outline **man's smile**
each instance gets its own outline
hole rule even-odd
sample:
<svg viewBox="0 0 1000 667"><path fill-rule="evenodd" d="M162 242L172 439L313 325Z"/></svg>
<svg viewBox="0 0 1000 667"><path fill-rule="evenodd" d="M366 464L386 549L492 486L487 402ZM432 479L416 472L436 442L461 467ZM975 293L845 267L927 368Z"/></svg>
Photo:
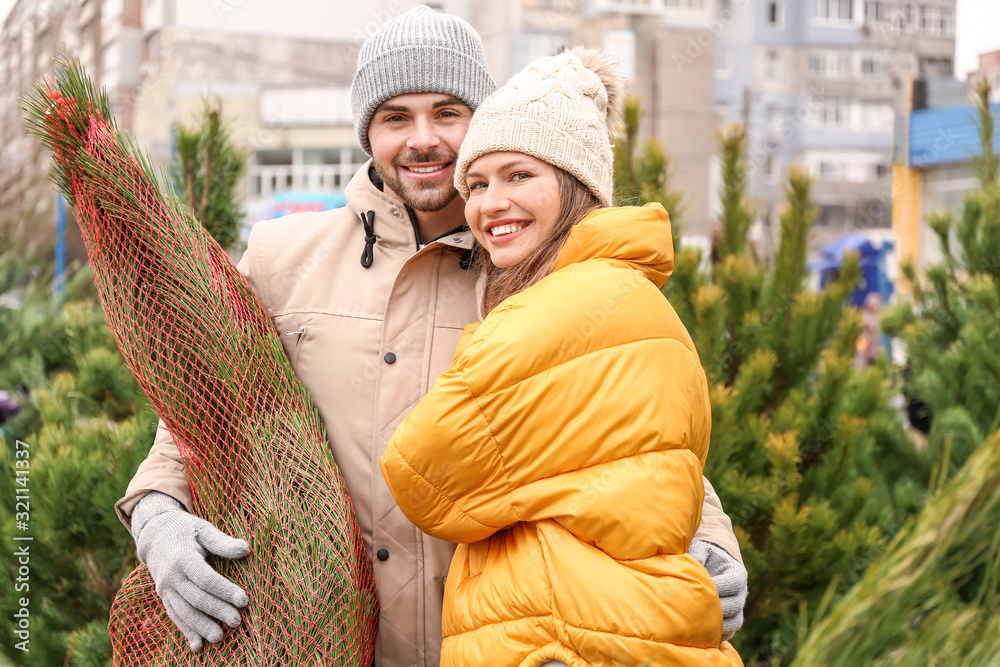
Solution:
<svg viewBox="0 0 1000 667"><path fill-rule="evenodd" d="M401 170L407 173L408 176L419 179L428 178L435 178L443 175L453 166L454 162L441 162L443 163L425 164L401 165Z"/></svg>

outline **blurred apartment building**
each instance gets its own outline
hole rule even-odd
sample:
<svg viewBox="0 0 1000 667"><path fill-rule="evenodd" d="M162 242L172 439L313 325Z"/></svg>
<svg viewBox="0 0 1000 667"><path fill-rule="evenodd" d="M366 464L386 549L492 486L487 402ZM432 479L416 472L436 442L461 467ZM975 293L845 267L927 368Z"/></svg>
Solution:
<svg viewBox="0 0 1000 667"><path fill-rule="evenodd" d="M642 137L656 136L673 160L673 186L684 189L684 234L708 237L716 214L715 133L719 121L745 120L750 129L752 170L749 193L761 202L765 221L772 221L782 200L781 183L790 164L803 164L816 174L817 229L830 236L855 227L890 226L893 127L906 122L907 78L922 73L952 73L956 0L918 2L854 0L555 0L444 0L422 3L468 19L482 35L494 77L501 83L529 62L572 43L606 47L615 53L643 106ZM349 102L349 88L361 42L386 21L420 3L415 0L377 0L368 3L237 0L19 0L5 22L0 47L0 148L3 152L3 195L10 202L29 200L41 193L38 215L52 217L51 190L44 180L49 161L35 142L27 137L14 102L26 85L49 70L58 50L80 57L97 81L108 88L120 125L133 132L162 164L170 158L174 125L192 121L207 95L220 98L236 139L247 148L250 159L245 191L250 218L273 216L275 202L288 194L303 207L331 205L329 198L317 204L300 195L336 195L367 157L357 148Z"/></svg>
<svg viewBox="0 0 1000 667"><path fill-rule="evenodd" d="M362 3L288 0L279 4L265 0L144 0L143 31L146 48L146 73L133 131L158 157L167 158L171 149L171 125L192 118L202 106L205 94L220 97L227 115L233 119L234 136L250 153L246 194L250 216L259 218L278 213L329 206L333 199L309 201L309 195L338 194L368 158L357 144L350 103L350 88L361 43L385 22L419 4L465 17L467 0L421 3L414 0L378 0ZM293 208L268 209L269 202L288 201L286 195L293 196Z"/></svg>
<svg viewBox="0 0 1000 667"><path fill-rule="evenodd" d="M749 193L762 203L771 239L776 231L777 209L783 198L781 186L790 165L803 165L817 178L813 193L818 209L813 248L849 230L891 226L893 143L894 128L904 135L911 77L953 77L956 0L905 1L901 0L731 0L719 2L715 82L716 111L723 120L745 122L749 128L751 169Z"/></svg>
<svg viewBox="0 0 1000 667"><path fill-rule="evenodd" d="M643 107L642 134L658 138L674 162L674 186L684 189L684 233L707 237L715 227L718 182L714 133L720 124L736 121L747 123L750 139L750 196L761 204L763 252L776 233L783 182L791 165L806 167L817 178L813 196L819 208L812 247L817 248L848 230L891 227L893 132L905 133L911 77L952 77L956 0L903 1L897 0L517 0L505 3L470 0L470 19L483 37L494 75L501 82L533 59L556 52L561 46L581 43L608 48L618 56Z"/></svg>
<svg viewBox="0 0 1000 667"><path fill-rule="evenodd" d="M978 55L978 70L969 74L969 82L984 77L990 82L994 96L1000 99L1000 50L993 50L995 51L985 52Z"/></svg>
<svg viewBox="0 0 1000 667"><path fill-rule="evenodd" d="M96 82L108 88L119 125L133 134L161 165L170 162L175 124L192 122L208 96L220 98L235 140L247 149L249 160L245 191L248 216L262 218L295 210L329 207L367 157L357 143L348 95L360 44L385 22L420 3L415 0L378 0L362 3L286 0L280 4L262 0L19 0L5 22L0 47L0 68L4 82L0 95L0 144L6 166L2 183L12 203L40 197L38 216L41 233L52 237L54 195L45 178L50 162L35 140L26 136L15 102L27 85L52 70L54 54L61 51L80 58ZM426 5L466 17L466 0L444 0Z"/></svg>
<svg viewBox="0 0 1000 667"><path fill-rule="evenodd" d="M713 116L714 39L709 29L717 13L717 0L516 0L500 3L489 0L469 0L469 19L483 38L493 76L501 83L534 59L557 53L562 47L580 44L606 48L616 56L628 81L629 92L639 96L643 111L639 144L652 136L658 139L672 160L672 187L684 189L682 229L685 236L708 238L714 195L712 172L716 120ZM693 44L696 53L678 58L678 54L690 53Z"/></svg>
<svg viewBox="0 0 1000 667"><path fill-rule="evenodd" d="M17 184L18 198L42 192L42 229L51 229L51 189L44 180L49 161L34 140L27 138L13 102L27 84L51 70L53 57L59 50L81 58L96 81L109 88L120 126L132 132L162 165L170 161L174 126L193 120L207 95L220 98L236 139L247 148L250 157L245 192L250 220L310 207L328 207L366 158L356 143L349 100L349 88L361 42L386 21L420 3L415 0L380 0L364 3L289 0L279 5L261 0L19 0L5 23L0 66L6 74L0 128L4 151L29 167L13 169L24 178ZM659 137L674 162L674 186L685 189L684 229L688 234L705 235L709 227L711 156L713 152L712 84L713 50L709 48L680 66L672 54L695 40L716 14L715 0L521 0L499 3L482 0L446 0L422 4L467 18L482 34L495 78L501 82L535 58L553 54L565 44L583 43L610 48L616 53L644 107L643 136Z"/></svg>
<svg viewBox="0 0 1000 667"><path fill-rule="evenodd" d="M15 227L20 234L42 241L51 240L55 213L55 195L47 180L50 160L37 141L27 136L18 101L23 91L37 79L51 71L54 57L61 52L77 56L95 79L105 86L121 127L131 129L133 122L133 106L140 82L141 33L140 24L140 0L18 0L0 29L0 184L0 218ZM70 237L70 256L83 257L82 243L77 232Z"/></svg>
<svg viewBox="0 0 1000 667"><path fill-rule="evenodd" d="M992 87L992 112L995 118L1000 112L1000 50L979 54L979 69L969 74L968 81L958 81L950 77L920 76L910 82L909 106L896 138L893 198L893 227L900 242L900 258L912 261L919 270L942 260L944 252L928 221L934 214L950 214L960 219L966 193L980 188L973 159L982 155L977 114L971 100L976 84L985 77ZM994 150L1000 150L1000 133L994 132Z"/></svg>

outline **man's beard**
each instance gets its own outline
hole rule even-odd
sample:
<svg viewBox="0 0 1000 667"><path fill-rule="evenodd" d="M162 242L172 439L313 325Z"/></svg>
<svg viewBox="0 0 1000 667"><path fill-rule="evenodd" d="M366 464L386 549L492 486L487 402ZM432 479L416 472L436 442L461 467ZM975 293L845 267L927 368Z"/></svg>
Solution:
<svg viewBox="0 0 1000 667"><path fill-rule="evenodd" d="M391 167L387 167L376 160L374 164L377 172L385 184L409 206L416 211L435 212L442 210L452 202L458 194L452 182L442 183L416 181L404 183L398 175L403 163L414 165L457 161L457 155L449 152L431 152L423 154L414 153L398 156L392 160Z"/></svg>

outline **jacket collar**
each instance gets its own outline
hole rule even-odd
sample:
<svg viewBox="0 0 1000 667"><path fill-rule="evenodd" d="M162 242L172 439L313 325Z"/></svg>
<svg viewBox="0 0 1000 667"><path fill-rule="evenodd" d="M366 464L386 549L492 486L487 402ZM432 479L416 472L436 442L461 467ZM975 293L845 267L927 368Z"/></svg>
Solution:
<svg viewBox="0 0 1000 667"><path fill-rule="evenodd" d="M660 204L652 203L641 207L604 208L591 212L573 227L567 240L556 261L554 270L593 258L617 259L625 262L640 270L658 287L662 287L672 273L674 256L669 216Z"/></svg>
<svg viewBox="0 0 1000 667"><path fill-rule="evenodd" d="M415 217L404 203L381 189L381 182L374 183L369 173L373 166L370 159L354 176L345 189L348 205L355 213L358 225L363 225L362 216L366 216L368 211L374 211L374 232L378 246L389 249L399 249L417 252L420 248L437 243L465 250L471 250L474 238L465 225L463 220L456 220L456 230L438 239L421 239L423 246L418 246L418 229Z"/></svg>

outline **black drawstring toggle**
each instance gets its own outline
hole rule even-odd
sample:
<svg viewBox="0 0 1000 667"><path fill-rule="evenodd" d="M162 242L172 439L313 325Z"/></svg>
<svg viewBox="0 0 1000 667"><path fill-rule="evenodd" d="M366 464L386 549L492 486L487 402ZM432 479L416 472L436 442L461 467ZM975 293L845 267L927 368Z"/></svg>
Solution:
<svg viewBox="0 0 1000 667"><path fill-rule="evenodd" d="M361 259L361 264L365 269L370 268L373 262L373 249L377 239L374 233L374 220L375 214L374 210L369 210L366 215L361 215L361 220L364 227L365 235L365 247Z"/></svg>
<svg viewBox="0 0 1000 667"><path fill-rule="evenodd" d="M476 259L475 254L472 250L463 250L460 256L460 268L463 270L468 270L472 267L475 260Z"/></svg>

